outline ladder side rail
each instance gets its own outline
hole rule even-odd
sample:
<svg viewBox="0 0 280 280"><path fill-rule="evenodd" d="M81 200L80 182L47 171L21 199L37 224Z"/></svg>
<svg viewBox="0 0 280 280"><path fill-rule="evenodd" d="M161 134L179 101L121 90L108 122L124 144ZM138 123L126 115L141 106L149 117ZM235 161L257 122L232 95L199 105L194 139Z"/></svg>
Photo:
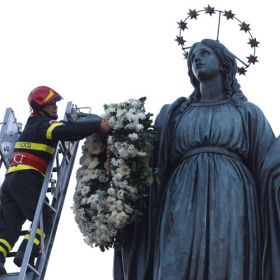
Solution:
<svg viewBox="0 0 280 280"><path fill-rule="evenodd" d="M52 205L49 204L49 206L53 211L54 214L52 222L52 226L49 233L44 242L44 250L43 252L43 247L41 248L42 252L39 256L37 261L36 268L41 278L39 279L43 279L42 273L44 266L45 268L47 267L48 259L50 254L46 253L52 248L49 248L49 243L50 237L52 233L55 221L55 217L57 216L57 208L54 202L60 199L61 190L60 189L61 182L62 178L60 174L64 174L63 173L59 171L61 170L63 165L64 159L64 155L61 142L59 142L57 147L58 151L57 155L55 160L56 162L55 172L57 173L57 179L55 185L54 193L53 194ZM62 154L63 156L61 164L60 161L59 156ZM43 243L40 244L43 245Z"/></svg>
<svg viewBox="0 0 280 280"><path fill-rule="evenodd" d="M75 141L73 144L73 151L71 155L69 163L67 160L65 162L67 170L67 171L63 170L64 168L60 169L63 171L66 171L61 174L61 178L59 182L57 183L61 184L60 189L59 189L61 192L58 198L53 206L56 210L55 217L54 215L53 225L50 232L47 237L46 244L46 254L42 257L46 259L43 261L40 260L38 270L41 276L40 280L43 279L46 272L47 267L49 259L53 245L61 214L68 187L77 152L79 144L79 141Z"/></svg>
<svg viewBox="0 0 280 280"><path fill-rule="evenodd" d="M45 243L44 234L40 235L40 245L41 251L44 256L45 252ZM40 229L43 234L44 232L43 217L43 215L40 215Z"/></svg>
<svg viewBox="0 0 280 280"><path fill-rule="evenodd" d="M67 184L68 184L67 180L68 176L70 178L72 170L76 155L79 143L79 141L74 141L76 142L71 142L71 148L73 152L69 154L69 150L65 149L63 149L59 150L63 153L63 157L62 161L57 170L57 182L55 190L54 197L57 198L52 201L52 205L54 208L57 203L56 203L61 195L66 195L66 193L65 186L67 189Z"/></svg>
<svg viewBox="0 0 280 280"><path fill-rule="evenodd" d="M65 148L64 147L64 142L60 142L59 149L59 154L62 154L63 156L63 157L60 164L59 157L58 155L57 160L57 165L56 163L57 169L57 179L56 186L54 194L54 201L58 200L62 192L62 186L63 178L65 175L65 167L67 152ZM61 171L63 170L64 172Z"/></svg>
<svg viewBox="0 0 280 280"><path fill-rule="evenodd" d="M56 172L57 176L55 186L54 199L57 199L57 193L59 193L58 191L60 187L59 186L58 182L60 181L60 175L61 177L60 172L61 174L60 170L61 166L59 157L61 153L62 154L63 154L62 151L61 146L63 145L59 145L58 148L58 153L56 159Z"/></svg>
<svg viewBox="0 0 280 280"><path fill-rule="evenodd" d="M56 150L51 161L49 163L46 171L45 178L43 182L42 188L37 205L37 206L32 225L29 238L24 255L20 272L18 280L26 280L26 275L27 269L29 266L29 260L30 258L34 240L36 235L36 231L38 227L40 219L41 214L42 216L42 211L45 199L47 192L50 179L52 171L54 159L57 154L58 150L56 147Z"/></svg>

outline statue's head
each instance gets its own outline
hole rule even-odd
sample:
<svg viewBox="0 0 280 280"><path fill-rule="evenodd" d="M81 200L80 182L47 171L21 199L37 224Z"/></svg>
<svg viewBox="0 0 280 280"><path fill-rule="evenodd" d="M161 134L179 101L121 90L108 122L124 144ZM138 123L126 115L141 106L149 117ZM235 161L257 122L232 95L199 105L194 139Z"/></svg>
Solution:
<svg viewBox="0 0 280 280"><path fill-rule="evenodd" d="M240 87L237 81L236 77L237 69L237 65L235 57L224 45L219 42L215 40L209 39L203 39L202 41L194 44L189 51L187 63L188 63L188 73L190 77L190 80L195 89L195 91L200 95L200 89L199 82L195 76L192 70L192 63L191 58L194 50L200 43L210 48L217 56L224 70L224 79L226 94L229 97L236 93L240 93Z"/></svg>

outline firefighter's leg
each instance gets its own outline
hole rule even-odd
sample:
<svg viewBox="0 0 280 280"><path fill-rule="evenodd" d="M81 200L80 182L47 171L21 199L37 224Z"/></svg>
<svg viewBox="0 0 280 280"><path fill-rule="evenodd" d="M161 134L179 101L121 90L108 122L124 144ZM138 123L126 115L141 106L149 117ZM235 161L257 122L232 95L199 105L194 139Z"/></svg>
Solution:
<svg viewBox="0 0 280 280"><path fill-rule="evenodd" d="M30 264L34 266L35 264L35 259L39 256L41 245L41 241L45 239L46 234L48 234L51 228L52 220L51 212L49 208L45 205L44 204L43 211L43 228L44 232L42 232L40 228L37 228L35 238L33 242L33 245L29 261ZM14 263L18 266L20 267L22 263L25 251L30 235L30 232L26 234L23 241L22 242L14 259Z"/></svg>
<svg viewBox="0 0 280 280"><path fill-rule="evenodd" d="M35 262L35 258L39 256L41 239L45 237L45 233L43 237L39 228L37 228L35 238L33 242L33 245L29 261L30 264L34 266ZM14 259L14 263L18 266L20 267L22 264L23 259L27 245L30 235L30 230L29 233L25 235L24 239L20 245L16 255Z"/></svg>
<svg viewBox="0 0 280 280"><path fill-rule="evenodd" d="M5 270L4 265L6 257L11 250L20 235L22 224L24 223L25 219L20 209L9 192L10 186L14 181L14 178L11 173L10 175L7 175L1 189L0 202L0 274L4 274Z"/></svg>
<svg viewBox="0 0 280 280"><path fill-rule="evenodd" d="M10 194L13 198L20 210L25 219L32 221L34 217L37 205L41 190L44 178L42 175L35 171L31 170L23 170L25 171L20 171L13 173L15 174L10 176L14 176L14 180L12 184L10 184L9 189ZM25 249L25 245L20 246L20 251ZM23 243L27 243L26 239L24 239Z"/></svg>

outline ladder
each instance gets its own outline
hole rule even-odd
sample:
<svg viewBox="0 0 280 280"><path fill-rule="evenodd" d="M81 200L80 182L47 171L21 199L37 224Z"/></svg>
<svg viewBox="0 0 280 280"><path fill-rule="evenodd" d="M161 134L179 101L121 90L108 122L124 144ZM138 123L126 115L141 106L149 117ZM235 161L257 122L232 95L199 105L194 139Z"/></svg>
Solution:
<svg viewBox="0 0 280 280"><path fill-rule="evenodd" d="M5 274L0 276L0 280L43 280L44 278L54 241L62 209L68 186L74 163L79 143L79 141L67 141L63 142L59 141L52 159L48 165L45 177L34 217L30 231L30 234L23 259L21 268L19 272ZM50 231L47 236L43 238L44 234L43 223L42 210L45 203L50 207L53 217L52 226ZM40 249L40 254L36 261L34 266L28 263L30 258L36 231L39 227L41 231ZM68 102L65 113L64 121L72 121L73 119L77 119L79 108L73 106L71 102ZM48 204L45 200L46 196L49 191L52 197ZM8 157L8 155L2 159L6 166ZM17 252L11 252L9 256L14 256Z"/></svg>
<svg viewBox="0 0 280 280"><path fill-rule="evenodd" d="M7 167L12 155L15 143L17 140L21 132L22 124L18 123L15 117L15 115L12 109L11 108L7 108L5 113L3 122L1 123L0 140L0 169L3 163L7 169Z"/></svg>

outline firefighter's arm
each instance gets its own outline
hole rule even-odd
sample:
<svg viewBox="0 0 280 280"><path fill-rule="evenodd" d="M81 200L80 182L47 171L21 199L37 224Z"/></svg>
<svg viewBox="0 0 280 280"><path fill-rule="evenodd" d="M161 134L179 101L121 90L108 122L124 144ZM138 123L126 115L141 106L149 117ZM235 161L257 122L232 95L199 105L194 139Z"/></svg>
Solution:
<svg viewBox="0 0 280 280"><path fill-rule="evenodd" d="M108 124L107 120L103 119L99 117L94 120L90 121L76 122L72 122L66 123L58 122L51 124L48 128L46 132L46 138L50 140L59 141L57 140L66 141L73 141L80 140L92 134L92 133L96 133L100 132L105 134L109 132L107 129Z"/></svg>

